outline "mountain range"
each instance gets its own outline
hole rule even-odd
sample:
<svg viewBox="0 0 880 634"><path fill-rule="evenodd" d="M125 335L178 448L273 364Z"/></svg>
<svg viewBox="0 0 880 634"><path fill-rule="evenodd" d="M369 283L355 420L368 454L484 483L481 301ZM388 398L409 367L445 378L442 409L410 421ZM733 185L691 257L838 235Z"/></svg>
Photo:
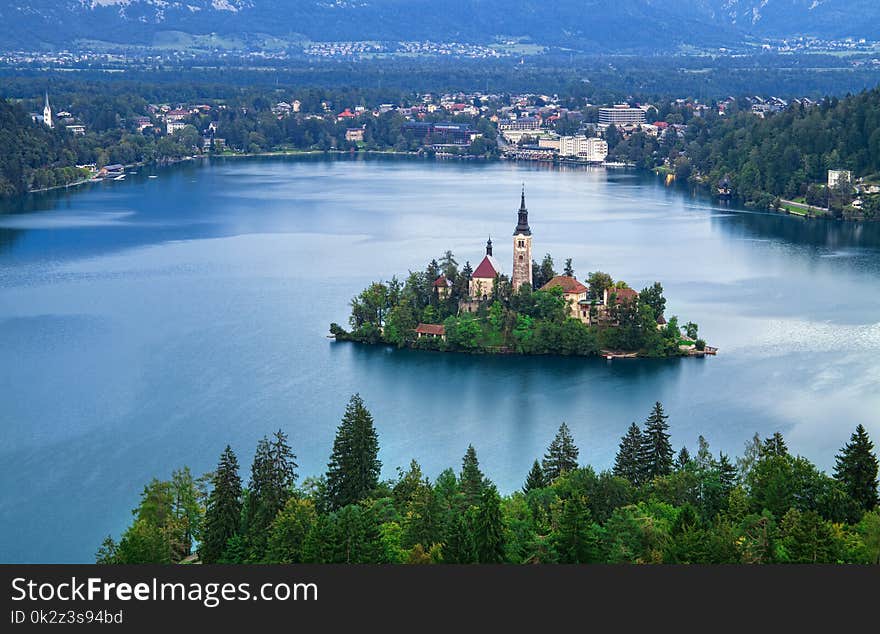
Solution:
<svg viewBox="0 0 880 634"><path fill-rule="evenodd" d="M201 36L215 33L215 38L277 38L282 44L309 41L415 41L489 43L505 39L585 52L669 51L691 46L703 48L736 45L751 39L809 36L822 39L861 38L880 41L880 3L875 0L557 0L551 3L534 0L4 0L0 5L0 49L74 48L94 41L144 46L171 41L178 35Z"/></svg>

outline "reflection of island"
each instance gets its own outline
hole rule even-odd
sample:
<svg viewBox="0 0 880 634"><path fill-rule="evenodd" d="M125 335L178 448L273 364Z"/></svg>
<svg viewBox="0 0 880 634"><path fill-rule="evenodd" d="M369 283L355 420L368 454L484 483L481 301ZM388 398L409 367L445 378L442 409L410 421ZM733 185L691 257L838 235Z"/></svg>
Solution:
<svg viewBox="0 0 880 634"><path fill-rule="evenodd" d="M680 328L677 317L666 318L662 285L656 283L639 293L606 273L593 271L583 283L575 277L570 258L562 275L555 273L551 256L547 254L540 265L532 259L532 235L523 191L513 238L512 278L506 277L494 255L492 239L488 239L485 255L474 270L468 261L460 271L452 253L447 251L439 262L433 260L424 272L411 272L404 283L394 277L389 283L375 282L352 301L351 332L334 323L330 329L336 340L391 344L422 349L507 354L554 354L588 356L601 354L605 358L695 356L717 353L697 336L698 326L691 322Z"/></svg>

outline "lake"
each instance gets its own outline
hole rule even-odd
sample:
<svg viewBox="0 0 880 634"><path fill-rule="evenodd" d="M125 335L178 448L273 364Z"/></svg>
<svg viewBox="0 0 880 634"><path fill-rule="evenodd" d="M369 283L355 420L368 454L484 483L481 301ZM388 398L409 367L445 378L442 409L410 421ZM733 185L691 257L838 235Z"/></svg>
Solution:
<svg viewBox="0 0 880 634"><path fill-rule="evenodd" d="M124 180L29 196L0 208L0 562L89 562L105 534L123 531L145 483L187 464L198 474L212 469L227 442L236 450L246 481L257 439L280 428L289 434L303 477L324 471L336 428L350 394L360 392L376 418L385 478L416 457L430 477L460 462L468 443L474 443L484 471L507 493L519 487L563 420L571 427L585 463L607 469L628 423L643 420L657 399L669 414L673 444L694 450L701 433L716 451L738 455L751 435L783 431L790 448L827 469L858 422L880 441L880 227L796 218L727 207L630 171L388 159L229 159L140 171ZM350 299L370 281L420 268L447 249L476 266L491 233L497 258L508 273L521 183L526 189L536 259L550 251L559 267L571 256L578 279L601 269L639 289L658 279L664 284L668 314L699 323L701 336L721 351L715 359L615 360L443 354L336 343L326 338L330 321L346 322Z"/></svg>

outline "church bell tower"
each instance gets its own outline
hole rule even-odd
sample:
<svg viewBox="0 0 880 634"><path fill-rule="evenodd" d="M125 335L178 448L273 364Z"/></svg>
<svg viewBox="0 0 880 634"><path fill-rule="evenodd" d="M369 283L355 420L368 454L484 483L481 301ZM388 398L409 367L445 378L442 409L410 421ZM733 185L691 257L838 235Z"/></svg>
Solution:
<svg viewBox="0 0 880 634"><path fill-rule="evenodd" d="M518 292L521 286L525 283L532 285L533 278L532 273L532 236L528 221L528 211L525 204L524 185L521 197L521 203L518 213L518 223L513 234L513 257L512 280L513 291Z"/></svg>

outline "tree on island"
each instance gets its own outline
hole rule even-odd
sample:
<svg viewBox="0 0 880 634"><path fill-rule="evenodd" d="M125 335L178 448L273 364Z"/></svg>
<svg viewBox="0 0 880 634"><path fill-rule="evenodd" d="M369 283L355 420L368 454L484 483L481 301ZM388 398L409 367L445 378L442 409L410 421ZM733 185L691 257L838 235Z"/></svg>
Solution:
<svg viewBox="0 0 880 634"><path fill-rule="evenodd" d="M674 453L670 443L668 431L669 427L667 423L668 417L663 410L662 404L657 401L645 423L639 462L643 469L643 477L645 482L650 482L656 477L669 475L672 471Z"/></svg>
<svg viewBox="0 0 880 634"><path fill-rule="evenodd" d="M382 464L378 458L379 443L372 417L359 394L355 394L350 399L335 438L326 476L327 498L332 509L338 509L350 504L354 504L368 497L377 486Z"/></svg>
<svg viewBox="0 0 880 634"><path fill-rule="evenodd" d="M873 452L874 446L863 425L859 424L847 443L836 457L836 464L834 470L834 478L843 484L845 490L861 509L868 511L874 508L878 503L878 459Z"/></svg>
<svg viewBox="0 0 880 634"><path fill-rule="evenodd" d="M542 461L542 467L546 481L551 482L560 476L578 467L578 461L579 450L575 443L567 425L564 421L560 426L556 435Z"/></svg>
<svg viewBox="0 0 880 634"><path fill-rule="evenodd" d="M572 258L567 258L565 261L563 274L570 277L574 277L574 271L572 263Z"/></svg>
<svg viewBox="0 0 880 634"><path fill-rule="evenodd" d="M589 273L587 280L591 296L598 300L604 300L604 292L606 288L611 288L614 282L612 278L609 274L599 271Z"/></svg>
<svg viewBox="0 0 880 634"><path fill-rule="evenodd" d="M654 284L642 290L639 295L640 302L651 307L655 320L665 313L666 300L663 294L663 286L658 282L654 282Z"/></svg>
<svg viewBox="0 0 880 634"><path fill-rule="evenodd" d="M621 439L613 468L614 475L624 478L634 485L641 484L645 470L642 464L642 449L644 442L642 431L636 423L632 422L626 433Z"/></svg>
<svg viewBox="0 0 880 634"><path fill-rule="evenodd" d="M469 283L473 273L473 269L469 261L466 261L464 265L453 281L452 296L455 300L459 300L468 297L469 293Z"/></svg>
<svg viewBox="0 0 880 634"><path fill-rule="evenodd" d="M533 261L533 286L535 289L539 289L557 275L557 274L554 268L554 262L552 257L548 252L544 257L540 265Z"/></svg>
<svg viewBox="0 0 880 634"><path fill-rule="evenodd" d="M441 258L440 257L439 264L441 273L450 281L454 281L458 275L458 263L455 258L453 252L450 250L446 250ZM432 284L435 280L431 280Z"/></svg>
<svg viewBox="0 0 880 634"><path fill-rule="evenodd" d="M426 272L426 279L430 284L440 276L441 270L440 265L436 259L432 259L428 265Z"/></svg>
<svg viewBox="0 0 880 634"><path fill-rule="evenodd" d="M237 457L228 444L222 454L212 480L213 488L209 495L206 507L204 536L199 549L200 558L203 563L215 563L221 558L230 539L239 533L241 526L242 498L242 487Z"/></svg>

